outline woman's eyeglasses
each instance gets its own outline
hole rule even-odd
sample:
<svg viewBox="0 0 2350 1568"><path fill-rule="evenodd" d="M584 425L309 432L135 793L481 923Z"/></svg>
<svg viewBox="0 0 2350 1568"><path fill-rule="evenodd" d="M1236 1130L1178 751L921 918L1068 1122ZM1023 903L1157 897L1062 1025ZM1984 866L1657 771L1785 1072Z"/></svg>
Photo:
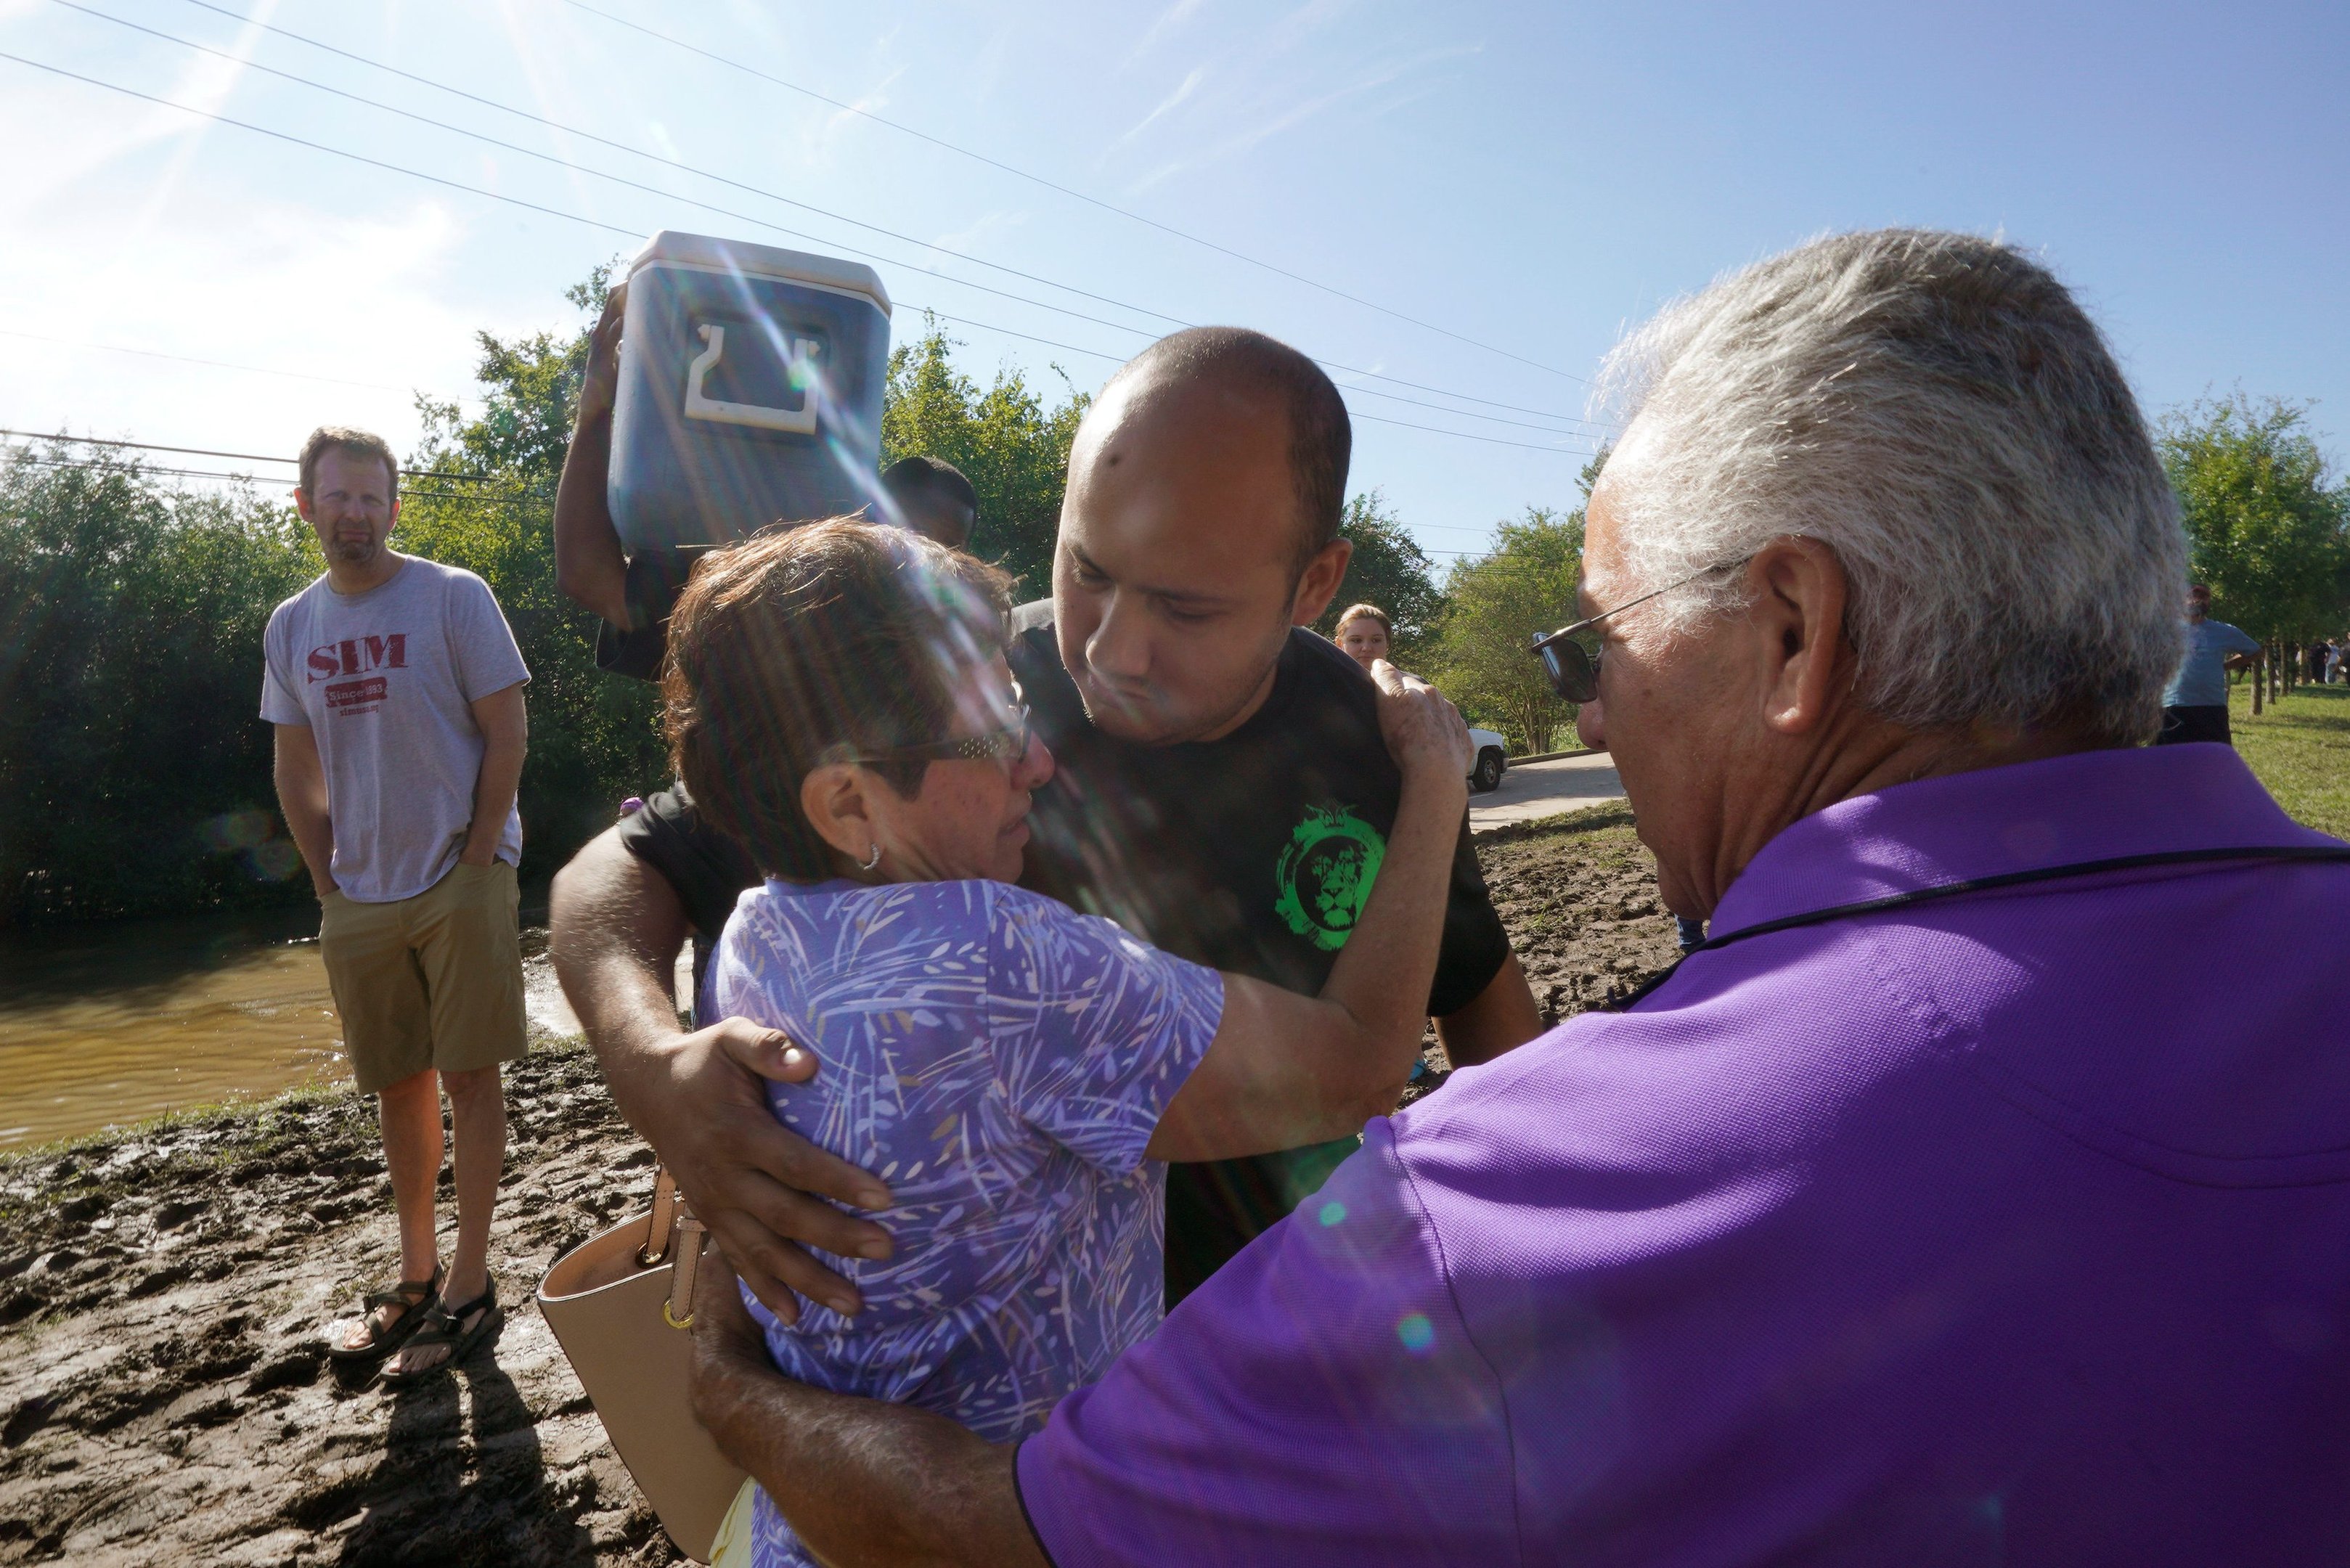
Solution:
<svg viewBox="0 0 2350 1568"><path fill-rule="evenodd" d="M1752 556L1733 561L1718 563L1587 618L1534 639L1531 650L1540 659L1555 691L1561 699L1579 705L1596 701L1602 649L1587 649L1572 639L1608 618L1711 574L1745 565Z"/></svg>
<svg viewBox="0 0 2350 1568"><path fill-rule="evenodd" d="M1015 701L1013 711L1015 723L1006 728L965 737L876 750L837 758L841 762L868 763L951 760L1009 760L1016 762L1027 753L1033 734L1030 708L1024 701Z"/></svg>

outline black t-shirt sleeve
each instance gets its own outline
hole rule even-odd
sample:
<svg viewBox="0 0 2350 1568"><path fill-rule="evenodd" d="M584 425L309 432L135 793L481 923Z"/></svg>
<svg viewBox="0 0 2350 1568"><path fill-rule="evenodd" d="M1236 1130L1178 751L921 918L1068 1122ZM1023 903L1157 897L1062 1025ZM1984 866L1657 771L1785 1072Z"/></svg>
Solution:
<svg viewBox="0 0 2350 1568"><path fill-rule="evenodd" d="M681 563L662 553L648 551L628 560L625 592L632 627L625 630L608 622L599 622L594 657L598 668L611 673L650 681L659 679L665 652L668 624L682 574Z"/></svg>
<svg viewBox="0 0 2350 1568"><path fill-rule="evenodd" d="M1464 816L1453 862L1441 944L1430 999L1430 1014L1440 1019L1465 1008L1488 988L1513 950L1485 884L1468 822Z"/></svg>
<svg viewBox="0 0 2350 1568"><path fill-rule="evenodd" d="M1431 1017L1443 1018L1474 1002L1492 981L1511 952L1509 939L1492 903L1473 843L1469 818L1464 812L1451 874L1446 917L1428 1007ZM1293 649L1308 693L1297 703L1300 709L1347 714L1348 732L1364 736L1359 750L1330 742L1324 751L1360 757L1357 768L1375 769L1399 782L1378 730L1374 683L1347 655L1314 632L1302 628L1293 635Z"/></svg>
<svg viewBox="0 0 2350 1568"><path fill-rule="evenodd" d="M681 783L650 797L642 809L622 819L617 830L623 847L663 876L677 892L696 933L705 943L717 940L743 890L758 884L758 873L740 843L702 819Z"/></svg>

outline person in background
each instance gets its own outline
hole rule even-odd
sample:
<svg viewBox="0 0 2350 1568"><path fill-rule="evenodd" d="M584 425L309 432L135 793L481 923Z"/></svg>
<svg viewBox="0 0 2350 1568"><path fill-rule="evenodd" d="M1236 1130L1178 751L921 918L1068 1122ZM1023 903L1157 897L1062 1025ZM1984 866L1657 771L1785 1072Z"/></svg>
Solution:
<svg viewBox="0 0 2350 1568"><path fill-rule="evenodd" d="M661 670L670 610L691 563L626 557L609 507L608 491L612 416L626 302L626 282L613 287L591 338L573 434L558 487L554 523L558 584L568 597L600 618L595 655L600 669L636 679L656 681ZM681 900L694 946L694 985L698 995L711 950L741 893L759 881L749 854L729 835L702 828L684 784L679 781L629 810L614 831L619 846L658 869ZM866 511L955 550L966 546L977 519L977 493L966 476L951 462L913 455L891 464L879 477L880 498Z"/></svg>
<svg viewBox="0 0 2350 1568"><path fill-rule="evenodd" d="M331 426L312 433L300 453L296 508L316 532L328 566L324 575L276 609L267 626L261 717L275 726L276 781L283 813L321 900L320 950L359 1091L375 1095L399 1223L401 1279L367 1299L367 1315L330 1332L328 1353L339 1361L383 1366L383 1381L397 1386L437 1377L494 1328L500 1317L488 1266L489 1231L507 1139L500 1067L527 1049L515 883L523 835L515 802L527 744L524 660L491 590L476 575L390 549L399 508L397 461L380 437ZM439 1255L434 1194L443 1155L441 1094L452 1104L458 1235L444 1273Z"/></svg>
<svg viewBox="0 0 2350 1568"><path fill-rule="evenodd" d="M1389 657L1392 628L1388 614L1370 603L1358 603L1343 611L1336 624L1335 640L1367 673L1377 661Z"/></svg>
<svg viewBox="0 0 2350 1568"><path fill-rule="evenodd" d="M608 487L614 405L628 285L613 286L594 332L576 410L575 429L556 492L554 535L558 585L566 595L600 618L595 651L599 669L636 679L659 680L670 609L691 571L692 551L648 552L633 558L627 556L609 510ZM965 546L977 520L977 493L959 469L940 460L916 455L893 463L880 477L879 501L867 509L886 522L910 528L953 549Z"/></svg>
<svg viewBox="0 0 2350 1568"><path fill-rule="evenodd" d="M697 1320L696 1410L825 1563L1004 1568L1659 1565L2337 1568L2350 1558L2350 971L2330 950L2350 888L2350 846L2294 824L2226 747L2147 747L2179 649L2186 541L2154 440L2104 338L2063 285L2029 254L1979 236L1885 230L1822 239L1728 276L1629 337L1608 369L1628 421L1589 500L1580 609L1600 649L1553 677L1591 744L1611 750L1669 909L1711 919L1713 943L1620 1012L1586 1012L1366 1130L1363 1147L1326 1183L1015 1449L926 1411L846 1397L779 1376L730 1292ZM2264 961L2257 984L2196 984L2217 929Z"/></svg>
<svg viewBox="0 0 2350 1568"><path fill-rule="evenodd" d="M2196 583L2187 591L2187 650L2163 695L2163 720L2155 744L2205 742L2232 744L2228 702L2227 670L2251 668L2261 645L2236 627L2209 618L2212 593L2207 584Z"/></svg>
<svg viewBox="0 0 2350 1568"><path fill-rule="evenodd" d="M1166 337L1118 371L1088 408L1073 443L1049 598L1016 609L1009 661L1059 768L1036 796L1024 884L1192 961L1314 995L1348 941L1385 850L1402 781L1378 729L1376 684L1313 627L1342 581L1352 546L1339 533L1352 428L1340 393L1313 360L1260 332L1212 327ZM886 1257L888 1232L836 1207L888 1208L886 1182L823 1154L766 1116L763 1080L813 1060L767 1032L724 1021L690 1035L678 1032L664 974L686 931L681 889L620 842L629 825L588 845L555 882L549 952L623 1113L656 1148L760 1300L785 1314L795 1292L853 1314L856 1291L803 1250ZM1488 1061L1540 1032L1540 1015L1484 886L1464 811L1455 846L1442 946L1426 1004L1453 1063ZM1167 1183L1167 1288L1171 1304L1306 1197L1355 1146L1351 1137L1244 1159L1178 1164Z"/></svg>
<svg viewBox="0 0 2350 1568"><path fill-rule="evenodd" d="M951 550L965 549L977 519L978 499L974 487L960 469L941 459L920 454L900 459L881 472L881 501L868 511L879 514L878 520L913 531Z"/></svg>

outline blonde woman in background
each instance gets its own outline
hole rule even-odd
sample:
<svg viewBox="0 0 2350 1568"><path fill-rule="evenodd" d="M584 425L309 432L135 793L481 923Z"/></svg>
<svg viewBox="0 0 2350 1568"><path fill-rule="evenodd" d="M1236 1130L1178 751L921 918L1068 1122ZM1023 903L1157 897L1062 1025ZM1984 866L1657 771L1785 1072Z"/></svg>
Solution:
<svg viewBox="0 0 2350 1568"><path fill-rule="evenodd" d="M1389 657L1392 627L1388 614L1371 603L1358 603L1343 611L1336 628L1335 640L1367 673L1377 660Z"/></svg>

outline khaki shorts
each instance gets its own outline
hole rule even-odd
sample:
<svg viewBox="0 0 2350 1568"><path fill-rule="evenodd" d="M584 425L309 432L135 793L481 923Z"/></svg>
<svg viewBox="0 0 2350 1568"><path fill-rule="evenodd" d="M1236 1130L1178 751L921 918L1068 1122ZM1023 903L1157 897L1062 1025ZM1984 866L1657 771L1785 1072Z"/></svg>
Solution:
<svg viewBox="0 0 2350 1568"><path fill-rule="evenodd" d="M488 867L456 866L435 885L411 898L385 903L358 903L335 891L323 900L320 948L359 1091L373 1094L428 1069L452 1072L479 1069L522 1057L527 1046L518 933L518 888L515 867L495 860Z"/></svg>

